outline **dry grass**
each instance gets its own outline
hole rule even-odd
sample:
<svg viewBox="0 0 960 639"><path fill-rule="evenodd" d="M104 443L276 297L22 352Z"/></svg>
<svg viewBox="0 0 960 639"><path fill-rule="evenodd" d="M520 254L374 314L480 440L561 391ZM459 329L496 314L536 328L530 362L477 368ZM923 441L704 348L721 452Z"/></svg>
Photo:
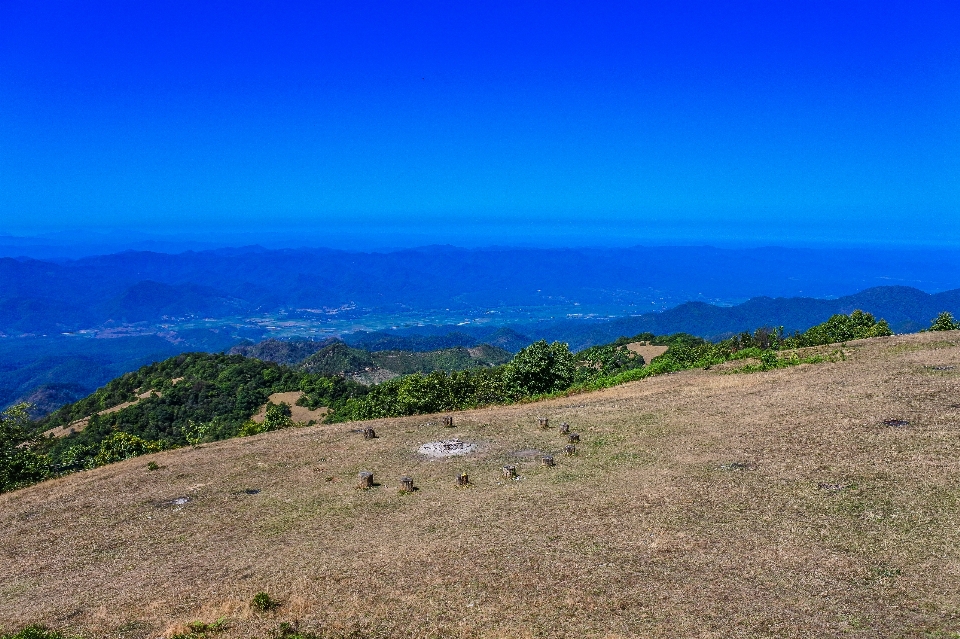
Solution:
<svg viewBox="0 0 960 639"><path fill-rule="evenodd" d="M291 409L291 418L294 422L306 424L312 421L320 422L328 412L327 408L310 409L302 406L299 406L295 403L305 394L301 391L291 391L271 394L268 398L268 402L276 404L287 403ZM261 423L265 420L267 406L265 403L251 419L257 423Z"/></svg>
<svg viewBox="0 0 960 639"><path fill-rule="evenodd" d="M667 346L650 345L645 342L633 342L626 345L627 349L642 356L645 362L649 363L656 357L666 353L669 347Z"/></svg>
<svg viewBox="0 0 960 639"><path fill-rule="evenodd" d="M848 344L846 360L743 375L694 370L549 402L458 413L455 428L441 428L436 418L418 417L371 422L380 439L364 440L351 423L294 429L152 455L163 468L150 473L143 457L0 496L0 628L38 621L103 637L156 637L194 619L231 618L231 628L217 637L263 637L281 620L300 620L303 627L390 637L955 637L960 620L960 333L941 333L875 339ZM530 449L558 454L566 443L554 429L538 429L537 415L570 423L583 439L576 457L557 456L558 466L548 469L513 453ZM482 445L479 454L430 462L414 452L422 442L456 436ZM248 602L261 589L285 602L277 612L255 614ZM372 470L380 486L364 493L354 488L356 473ZM420 490L403 496L397 489L400 475L412 475ZM504 482L499 471L505 463L517 464L521 480ZM459 471L468 471L474 486L457 489L454 479ZM883 425L892 418L910 421L905 428Z"/></svg>

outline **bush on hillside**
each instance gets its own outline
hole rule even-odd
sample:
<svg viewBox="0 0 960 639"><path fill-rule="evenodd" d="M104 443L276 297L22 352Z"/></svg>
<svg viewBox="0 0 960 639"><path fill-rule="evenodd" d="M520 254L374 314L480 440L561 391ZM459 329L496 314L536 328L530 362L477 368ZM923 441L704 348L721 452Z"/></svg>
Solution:
<svg viewBox="0 0 960 639"><path fill-rule="evenodd" d="M885 320L876 320L873 315L860 310L856 310L848 316L840 314L834 315L825 322L809 329L803 333L784 340L784 346L791 348L822 345L860 339L893 335L892 331Z"/></svg>
<svg viewBox="0 0 960 639"><path fill-rule="evenodd" d="M576 369L574 357L566 343L556 342L549 344L544 340L540 340L519 351L509 363L505 365L504 380L512 396L517 398L548 393L568 388L574 381Z"/></svg>
<svg viewBox="0 0 960 639"><path fill-rule="evenodd" d="M638 354L629 350L625 344L610 344L591 347L580 352L575 355L575 380L581 383L590 381L598 376L607 376L645 366L644 358Z"/></svg>
<svg viewBox="0 0 960 639"><path fill-rule="evenodd" d="M951 313L946 311L940 313L933 321L928 331L941 331L960 330L960 322L955 321Z"/></svg>
<svg viewBox="0 0 960 639"><path fill-rule="evenodd" d="M0 634L0 639L69 639L66 635L41 625L34 624L23 628L17 632Z"/></svg>
<svg viewBox="0 0 960 639"><path fill-rule="evenodd" d="M22 403L14 405L0 413L0 492L4 492L37 482L51 476L51 462L48 456L38 451L43 440L31 432L31 424L28 404Z"/></svg>

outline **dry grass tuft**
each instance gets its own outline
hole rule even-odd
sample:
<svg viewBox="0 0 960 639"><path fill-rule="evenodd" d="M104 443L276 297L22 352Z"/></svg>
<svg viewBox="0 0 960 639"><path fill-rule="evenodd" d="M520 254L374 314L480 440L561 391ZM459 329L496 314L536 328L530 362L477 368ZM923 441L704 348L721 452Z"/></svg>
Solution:
<svg viewBox="0 0 960 639"><path fill-rule="evenodd" d="M369 422L380 438L365 440L351 423L293 429L152 455L162 468L150 473L143 458L84 472L0 496L0 629L39 622L103 637L156 637L196 620L230 619L218 637L265 637L283 621L323 637L950 637L960 627L960 333L939 333L874 339L847 344L845 360L735 376L715 371L689 371L547 402L459 413L452 430L425 416ZM453 437L480 444L477 453L432 460L416 453L422 443ZM536 424L540 414L581 434L577 456L562 455L567 438ZM248 602L260 590L282 602L273 612L256 612ZM370 469L381 487L358 492L356 475ZM411 476L420 490L402 495L396 488L401 475ZM530 450L555 455L556 467L542 466ZM503 479L504 465L516 465L519 480ZM471 488L457 487L456 477L468 472ZM892 418L909 423L894 428L882 423Z"/></svg>

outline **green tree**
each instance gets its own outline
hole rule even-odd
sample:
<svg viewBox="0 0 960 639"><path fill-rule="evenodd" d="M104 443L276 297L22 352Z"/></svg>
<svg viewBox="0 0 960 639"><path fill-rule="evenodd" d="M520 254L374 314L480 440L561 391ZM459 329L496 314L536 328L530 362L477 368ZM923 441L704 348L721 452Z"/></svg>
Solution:
<svg viewBox="0 0 960 639"><path fill-rule="evenodd" d="M876 320L872 314L856 310L848 316L841 314L834 315L825 322L810 328L805 332L786 341L787 347L823 345L859 339L892 335L892 331L885 320Z"/></svg>
<svg viewBox="0 0 960 639"><path fill-rule="evenodd" d="M0 413L0 492L10 491L45 479L52 474L50 458L38 451L42 438L32 433L30 427L29 404L22 403L12 406Z"/></svg>
<svg viewBox="0 0 960 639"><path fill-rule="evenodd" d="M951 313L944 311L946 312L941 312L933 322L928 330L933 331L943 331L956 330L960 329L960 323L955 321Z"/></svg>
<svg viewBox="0 0 960 639"><path fill-rule="evenodd" d="M101 442L99 450L90 463L91 466L100 466L142 455L157 452L163 449L163 443L159 441L150 441L122 431L117 431Z"/></svg>
<svg viewBox="0 0 960 639"><path fill-rule="evenodd" d="M269 402L266 407L265 412L265 417L263 422L264 432L276 430L288 427L293 425L291 408L288 404L283 402L276 404Z"/></svg>
<svg viewBox="0 0 960 639"><path fill-rule="evenodd" d="M544 340L540 340L521 350L505 367L505 380L510 391L516 397L531 396L565 389L571 386L574 380L576 367L574 356L566 343L556 342L549 344Z"/></svg>

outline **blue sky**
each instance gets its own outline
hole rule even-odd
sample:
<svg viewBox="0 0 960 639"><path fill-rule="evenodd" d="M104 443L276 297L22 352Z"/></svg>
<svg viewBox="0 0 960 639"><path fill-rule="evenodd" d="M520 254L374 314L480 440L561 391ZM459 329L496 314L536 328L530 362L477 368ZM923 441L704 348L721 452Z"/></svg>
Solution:
<svg viewBox="0 0 960 639"><path fill-rule="evenodd" d="M960 12L952 3L819 2L665 3L438 3L48 2L0 2L0 234L129 232L179 235L211 241L265 236L282 243L349 244L603 244L685 242L778 244L857 243L955 244L960 238Z"/></svg>

